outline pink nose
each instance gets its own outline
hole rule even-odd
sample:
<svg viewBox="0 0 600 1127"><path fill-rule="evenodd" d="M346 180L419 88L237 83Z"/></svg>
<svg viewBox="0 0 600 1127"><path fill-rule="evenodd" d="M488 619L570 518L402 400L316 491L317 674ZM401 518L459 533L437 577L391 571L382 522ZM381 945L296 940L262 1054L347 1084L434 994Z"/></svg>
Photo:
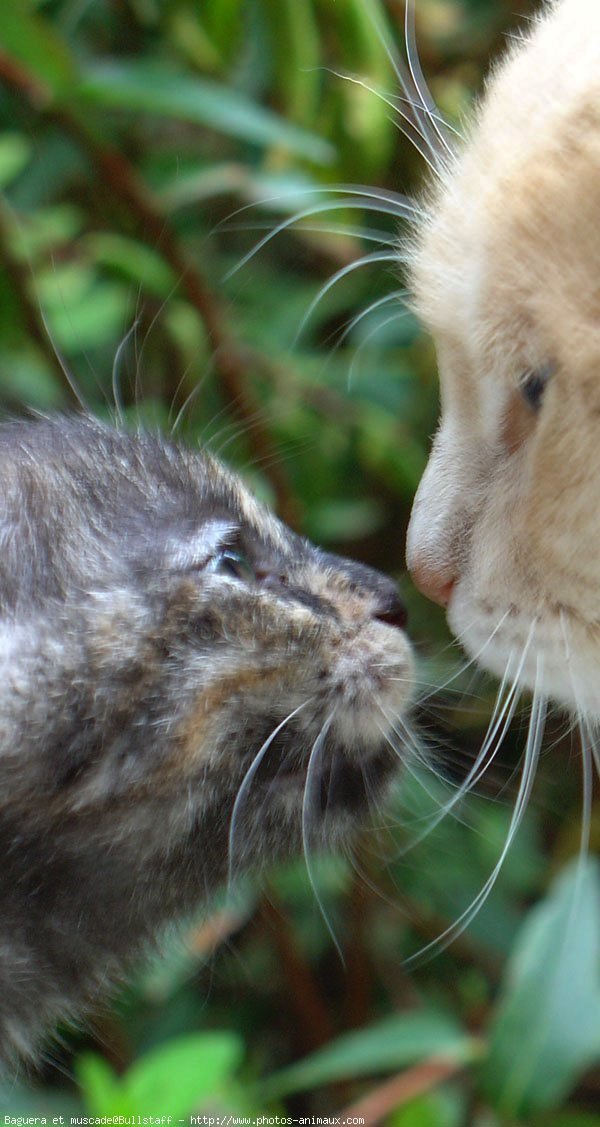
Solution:
<svg viewBox="0 0 600 1127"><path fill-rule="evenodd" d="M414 582L424 595L444 608L448 606L457 578L442 567L438 569L429 562L418 557L411 561L410 569Z"/></svg>

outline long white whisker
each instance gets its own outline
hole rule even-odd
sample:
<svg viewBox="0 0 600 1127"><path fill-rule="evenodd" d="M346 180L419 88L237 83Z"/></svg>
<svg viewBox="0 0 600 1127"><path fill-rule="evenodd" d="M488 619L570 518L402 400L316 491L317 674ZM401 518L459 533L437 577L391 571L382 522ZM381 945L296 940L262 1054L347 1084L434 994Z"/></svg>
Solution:
<svg viewBox="0 0 600 1127"><path fill-rule="evenodd" d="M303 222L301 230L309 233L338 235L362 241L375 243L383 246L398 247L398 238L396 234L373 228L369 228L362 226L353 226L349 224L319 224L311 225ZM233 224L228 228L238 231L272 231L272 223L266 221L261 223Z"/></svg>
<svg viewBox="0 0 600 1127"><path fill-rule="evenodd" d="M397 309L388 317L374 326L366 335L356 349L349 367L347 384L349 391L352 387L356 377L356 368L362 354L373 337L384 330L388 325L408 315L409 309Z"/></svg>
<svg viewBox="0 0 600 1127"><path fill-rule="evenodd" d="M302 806L302 838L305 861L308 878L318 907L328 931L343 963L344 959L340 945L322 900L315 877L310 850L311 813L319 797L316 791L320 791L319 760L329 730L333 721L334 713L332 712L323 725L312 747L308 762Z"/></svg>
<svg viewBox="0 0 600 1127"><path fill-rule="evenodd" d="M350 193L350 189L344 188L349 195L333 201L325 201L297 213L281 222L267 234L225 274L224 282L232 277L259 253L267 244L284 231L305 219L330 211L351 208L391 215L396 218L410 219L415 217L415 210L406 205L390 201L382 193L367 196L360 192Z"/></svg>
<svg viewBox="0 0 600 1127"><path fill-rule="evenodd" d="M534 780L544 728L547 705L539 690L542 677L542 658L538 657L536 665L536 677L527 742L521 779L513 812L503 847L494 868L477 895L459 917L434 940L406 960L407 965L422 961L430 952L438 951L444 948L467 928L489 895L497 879L516 834L520 826L527 807Z"/></svg>
<svg viewBox="0 0 600 1127"><path fill-rule="evenodd" d="M430 138L420 129L418 125L404 110L400 109L396 101L390 96L385 94L362 79L349 73L332 70L331 73L364 89L390 107L395 112L391 120L410 142L435 175L440 175L435 163L430 156L431 149Z"/></svg>
<svg viewBox="0 0 600 1127"><path fill-rule="evenodd" d="M402 297L406 296L407 291L404 289L397 289L374 301L352 318L350 322L346 325L337 342L335 347L339 347L359 323L366 318L376 310L393 301L399 301ZM404 310L398 310L398 312L404 313ZM388 324L386 320L383 324ZM380 324L377 328L381 328Z"/></svg>
<svg viewBox="0 0 600 1127"><path fill-rule="evenodd" d="M415 120L415 127L418 134L422 137L433 160L433 169L436 175L440 175L438 168L440 161L440 153L434 142L438 138L435 130L431 133L431 123L427 108L423 101L423 97L412 71L412 61L408 53L408 43L406 44L409 67L408 73L381 21L374 16L373 21L378 37L388 57L401 88L407 95L410 101L411 85L414 90L417 98L417 104L412 104Z"/></svg>
<svg viewBox="0 0 600 1127"><path fill-rule="evenodd" d="M433 130L446 154L452 158L453 153L436 120L439 115L439 111L429 91L419 60L416 41L414 0L406 0L405 7L405 41L407 60L414 87Z"/></svg>
<svg viewBox="0 0 600 1127"><path fill-rule="evenodd" d="M485 642L475 654L444 682L438 687L437 692L441 692L450 684L465 672L469 668L475 665L504 623L510 613L510 609L507 609Z"/></svg>
<svg viewBox="0 0 600 1127"><path fill-rule="evenodd" d="M386 262L397 262L400 256L394 251L388 250L386 251L377 251L366 254L337 270L320 289L315 297L310 303L308 308L302 319L294 339L295 346L305 327L317 307L329 291L340 281L354 271L365 266Z"/></svg>
<svg viewBox="0 0 600 1127"><path fill-rule="evenodd" d="M228 839L228 884L230 888L233 881L233 871L237 830L240 814L258 769L275 738L288 722L310 703L313 698L309 698L288 714L274 729L257 752L239 787L232 810Z"/></svg>
<svg viewBox="0 0 600 1127"><path fill-rule="evenodd" d="M136 332L140 322L138 317L136 318L122 339L117 348L113 362L111 378L113 399L118 421L122 426L123 420L123 407L120 393L118 376L121 357L131 338Z"/></svg>

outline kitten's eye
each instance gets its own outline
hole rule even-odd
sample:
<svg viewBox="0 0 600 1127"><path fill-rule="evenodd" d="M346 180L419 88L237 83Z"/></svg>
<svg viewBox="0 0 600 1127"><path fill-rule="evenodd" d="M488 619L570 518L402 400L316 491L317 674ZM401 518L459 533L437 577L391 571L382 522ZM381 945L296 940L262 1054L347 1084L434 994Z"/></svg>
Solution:
<svg viewBox="0 0 600 1127"><path fill-rule="evenodd" d="M532 410L537 411L540 409L545 389L553 373L553 365L549 363L537 369L529 369L522 373L518 382L519 389L525 401Z"/></svg>
<svg viewBox="0 0 600 1127"><path fill-rule="evenodd" d="M256 573L249 559L242 552L231 549L223 549L214 556L206 566L206 570L213 573L234 578L247 583L254 582L256 578Z"/></svg>

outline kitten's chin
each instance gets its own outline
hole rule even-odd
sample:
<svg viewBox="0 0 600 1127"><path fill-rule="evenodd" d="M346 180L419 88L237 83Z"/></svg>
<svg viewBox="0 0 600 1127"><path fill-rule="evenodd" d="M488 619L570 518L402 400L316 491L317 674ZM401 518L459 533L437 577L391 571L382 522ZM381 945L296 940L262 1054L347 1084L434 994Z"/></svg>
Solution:
<svg viewBox="0 0 600 1127"><path fill-rule="evenodd" d="M528 614L516 607L481 605L459 586L455 591L448 609L448 622L470 659L499 678L511 683L517 682L523 689L554 701L570 712L586 717L594 723L600 723L600 629L588 626L564 609L550 608Z"/></svg>

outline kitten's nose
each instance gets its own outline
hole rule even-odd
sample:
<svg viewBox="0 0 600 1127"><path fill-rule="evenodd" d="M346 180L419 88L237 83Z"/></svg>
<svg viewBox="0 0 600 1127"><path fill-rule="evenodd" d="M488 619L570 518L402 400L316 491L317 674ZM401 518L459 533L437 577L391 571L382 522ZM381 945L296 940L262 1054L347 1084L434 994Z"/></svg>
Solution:
<svg viewBox="0 0 600 1127"><path fill-rule="evenodd" d="M425 596L445 608L448 606L457 578L448 570L441 567L432 566L430 561L418 556L413 556L409 562L409 568L413 579L416 585Z"/></svg>
<svg viewBox="0 0 600 1127"><path fill-rule="evenodd" d="M374 616L377 620L400 629L404 629L407 624L407 611L405 605L400 597L398 590L394 584L390 583L389 587L385 594L380 596L379 600L374 612Z"/></svg>

